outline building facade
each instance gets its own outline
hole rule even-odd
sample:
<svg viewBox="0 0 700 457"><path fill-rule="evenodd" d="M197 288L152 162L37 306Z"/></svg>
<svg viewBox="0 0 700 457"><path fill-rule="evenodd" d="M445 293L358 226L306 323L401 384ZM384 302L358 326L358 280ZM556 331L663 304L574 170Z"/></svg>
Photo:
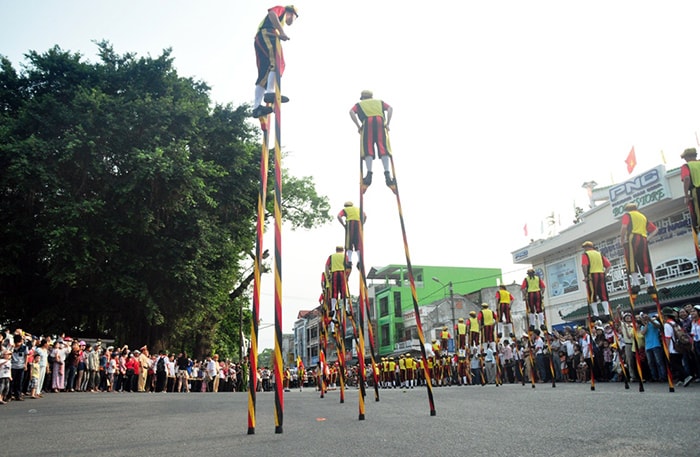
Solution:
<svg viewBox="0 0 700 457"><path fill-rule="evenodd" d="M375 356L380 357L411 350L420 351L412 291L407 267L403 265L390 265L379 268L371 268L367 275L368 295L370 306L369 319L364 322L365 348L365 358L369 359L371 355L368 321L371 321L375 345ZM480 309L480 303L471 303L464 294L482 291L485 287L496 286L501 280L501 268L480 268L425 266L412 266L416 295L425 337L428 341L445 325L452 330L459 317L466 317L470 310ZM301 311L294 326L294 347L297 355L301 356L306 368L318 364L321 326L321 306L309 311ZM353 333L352 326L348 325L345 336L346 360L352 360L357 358L357 348ZM329 363L337 359L337 351L333 339L329 338L326 356ZM353 315L360 316L356 297L353 301Z"/></svg>
<svg viewBox="0 0 700 457"><path fill-rule="evenodd" d="M581 267L582 246L583 241L592 241L597 249L610 260L612 266L607 279L607 288L612 309L630 310L626 269L620 236L621 220L626 204L633 201L637 203L639 210L659 228L658 235L649 239L649 250L662 306L674 306L699 299L698 266L688 210L684 202L683 186L680 177L680 169L667 170L661 165L619 184L592 190L590 210L583 213L579 222L548 239L535 241L511 253L514 263L531 265L546 284L545 309L549 323L554 325L582 321L589 316L584 279ZM646 293L642 292L636 302L635 311L657 309ZM647 284L643 284L642 291L646 290Z"/></svg>

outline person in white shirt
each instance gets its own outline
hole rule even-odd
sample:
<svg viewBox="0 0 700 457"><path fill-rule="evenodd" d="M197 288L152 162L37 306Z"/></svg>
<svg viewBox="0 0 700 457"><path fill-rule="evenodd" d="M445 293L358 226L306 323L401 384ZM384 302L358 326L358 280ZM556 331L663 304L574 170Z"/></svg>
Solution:
<svg viewBox="0 0 700 457"><path fill-rule="evenodd" d="M10 392L11 370L11 359L12 351L2 346L0 353L0 404L5 404L9 397Z"/></svg>
<svg viewBox="0 0 700 457"><path fill-rule="evenodd" d="M175 388L176 380L176 370L175 355L171 353L166 360L166 372L167 376L166 391L169 392L173 392Z"/></svg>
<svg viewBox="0 0 700 457"><path fill-rule="evenodd" d="M664 307L662 310L662 314L664 318L664 337L668 349L669 357L669 363L675 384L683 384L686 388L692 380L692 375L686 372L682 362L682 354L678 353L675 346L674 326L680 325L676 321L677 318L676 313L671 307Z"/></svg>

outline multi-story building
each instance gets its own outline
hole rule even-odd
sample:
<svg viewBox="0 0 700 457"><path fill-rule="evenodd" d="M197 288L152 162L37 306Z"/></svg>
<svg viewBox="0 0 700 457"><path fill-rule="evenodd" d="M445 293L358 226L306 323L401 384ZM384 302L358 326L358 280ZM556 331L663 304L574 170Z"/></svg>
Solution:
<svg viewBox="0 0 700 457"><path fill-rule="evenodd" d="M426 340L432 339L443 326L447 326L452 334L454 325L460 317L468 317L469 311L480 309L480 304L468 300L463 294L477 292L484 288L497 285L501 280L501 268L481 268L422 266L412 266L417 301L421 317L422 327ZM411 350L419 350L417 330L412 291L407 267L403 265L391 265L379 268L371 268L367 275L370 309L368 316L372 324L376 353L378 357ZM295 350L308 368L318 363L321 325L320 306L310 311L301 311L295 324ZM346 354L348 360L357 357L356 345L350 325L345 336ZM331 338L326 355L329 362L335 360L337 352ZM369 333L365 323L365 359L370 357ZM359 310L355 301L352 314L358 316Z"/></svg>
<svg viewBox="0 0 700 457"><path fill-rule="evenodd" d="M417 266L413 265L412 269L422 328L426 340L434 339L443 326L447 326L451 334L459 317L468 317L469 311L479 308L480 303L471 303L465 298L464 294L480 290L485 287L497 285L501 280L501 269L497 268L444 267L440 266ZM406 352L405 349L419 349L413 294L410 285L408 268L404 265L389 265L381 268L372 268L367 275L370 299L373 304L373 315L370 316L373 322L376 347L379 356L389 355L398 352Z"/></svg>
<svg viewBox="0 0 700 457"><path fill-rule="evenodd" d="M635 176L626 182L602 188L592 187L590 209L581 215L579 222L548 239L537 240L511 253L514 263L531 265L546 284L545 307L549 323L581 322L589 316L585 285L581 267L582 243L591 240L598 250L610 260L612 267L608 277L607 286L613 310L620 306L625 312L631 308L627 291L628 281L620 236L621 225L620 219L628 202L635 201L640 211L659 228L658 235L649 239L649 249L662 305L678 306L689 301L700 300L700 284L698 280L698 263L694 247L689 214L685 202L679 168L668 171L661 165ZM656 309L656 305L644 291L648 285L644 285L635 305L635 311Z"/></svg>

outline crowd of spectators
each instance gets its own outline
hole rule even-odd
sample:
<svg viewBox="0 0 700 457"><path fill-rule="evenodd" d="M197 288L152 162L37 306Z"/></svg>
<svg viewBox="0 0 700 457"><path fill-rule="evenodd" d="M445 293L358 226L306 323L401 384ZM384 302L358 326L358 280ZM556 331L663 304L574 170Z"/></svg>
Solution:
<svg viewBox="0 0 700 457"><path fill-rule="evenodd" d="M45 393L79 392L231 392L247 390L248 368L247 359L235 363L230 360L219 360L219 356L214 354L200 360L190 358L185 352L171 353L162 350L155 354L150 353L147 346L132 350L128 346L118 347L104 345L100 340L90 343L63 335L58 337L33 335L20 329L13 331L7 328L0 334L0 405L10 401L22 401L26 398L39 400ZM260 368L258 379L262 379L265 368Z"/></svg>
<svg viewBox="0 0 700 457"><path fill-rule="evenodd" d="M591 326L567 327L561 332L535 329L518 340L512 335L501 339L495 352L488 346L481 354L477 351L465 361L456 356L435 357L435 365L430 367L434 385L495 383L495 363L501 363L501 382L551 382L553 378L558 382L620 382L624 381L669 382L674 386L700 382L700 305L689 304L681 308L663 307L661 315L640 313L636 316L618 311L616 317L606 322L597 321ZM131 350L127 345L120 348L103 345L100 340L90 343L68 337L35 336L18 328L12 333L8 327L0 335L0 405L12 400L39 399L47 392L224 392L246 391L248 387L248 358L235 363L213 354L201 360L194 360L184 352L151 354L146 346ZM295 369L284 368L283 381L285 389L318 384L317 370L311 369L298 376ZM257 391L274 391L276 378L268 367L262 365L257 372ZM377 366L381 387L395 388L407 385L402 377L400 365L396 364L390 382L386 382L385 372ZM357 367L351 367L346 377L349 385L357 385ZM425 383L420 362L415 376L417 386ZM372 367L367 365L366 383L373 384ZM459 370L461 362L470 368L469 377ZM684 345L679 339L688 334L691 343ZM435 373L443 373L435 380Z"/></svg>

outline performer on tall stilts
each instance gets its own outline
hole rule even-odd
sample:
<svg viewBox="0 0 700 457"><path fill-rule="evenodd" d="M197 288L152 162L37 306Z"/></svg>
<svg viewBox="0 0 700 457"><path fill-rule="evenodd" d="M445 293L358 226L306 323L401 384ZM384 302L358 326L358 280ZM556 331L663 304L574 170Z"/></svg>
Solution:
<svg viewBox="0 0 700 457"><path fill-rule="evenodd" d="M372 183L372 163L378 154L383 164L386 185L390 187L394 186L396 180L391 176L390 167L390 160L391 152L388 134L389 126L393 112L393 108L382 100L374 99L372 91L364 89L361 93L360 101L353 106L350 111L350 116L357 127L361 137L361 155L364 160L367 172L363 179L363 185L364 189Z"/></svg>
<svg viewBox="0 0 700 457"><path fill-rule="evenodd" d="M513 296L507 289L505 285L501 284L498 291L496 293L496 298L498 319L497 332L503 335L508 335L512 333L513 329L511 313L511 306L514 300L515 300Z"/></svg>
<svg viewBox="0 0 700 457"><path fill-rule="evenodd" d="M366 223L366 214L362 213L359 208L354 206L352 201L346 201L342 210L338 213L337 218L340 223L345 229L345 249L348 260L352 265L353 259L353 252L357 253L357 264L359 270L359 260L361 241L360 243L361 229L360 224Z"/></svg>
<svg viewBox="0 0 700 457"><path fill-rule="evenodd" d="M640 274L644 275L644 278L647 285L647 293L651 295L657 293L654 286L653 269L651 263L648 246L648 239L652 237L658 232L658 228L639 211L636 202L631 202L626 204L624 208L626 212L622 215L621 222L620 238L624 249L624 254L628 270L629 279L631 285L630 290L633 295L637 295L640 291Z"/></svg>
<svg viewBox="0 0 700 457"><path fill-rule="evenodd" d="M521 289L526 304L530 328L538 328L544 324L543 295L545 288L545 283L540 277L536 275L534 269L531 268L527 270L527 275L522 282Z"/></svg>
<svg viewBox="0 0 700 457"><path fill-rule="evenodd" d="M609 260L601 253L596 249L591 241L585 241L582 245L584 252L582 256L582 268L587 290L589 302L594 316L599 317L598 306L599 300L603 309L603 314L607 316L605 320L609 320L612 315L609 304L606 283L606 276L611 266Z"/></svg>
<svg viewBox="0 0 700 457"><path fill-rule="evenodd" d="M261 21L254 39L254 44L258 74L255 85L255 91L252 117L258 118L269 115L274 109L270 106L264 106L263 102L270 104L274 102L275 96L274 86L278 71L281 78L285 68L284 58L280 48L281 61L278 69L275 59L277 38L282 41L290 40L284 31L284 25L291 26L298 15L297 9L292 5L276 6L269 9L266 17ZM286 96L280 96L283 103L289 100Z"/></svg>

